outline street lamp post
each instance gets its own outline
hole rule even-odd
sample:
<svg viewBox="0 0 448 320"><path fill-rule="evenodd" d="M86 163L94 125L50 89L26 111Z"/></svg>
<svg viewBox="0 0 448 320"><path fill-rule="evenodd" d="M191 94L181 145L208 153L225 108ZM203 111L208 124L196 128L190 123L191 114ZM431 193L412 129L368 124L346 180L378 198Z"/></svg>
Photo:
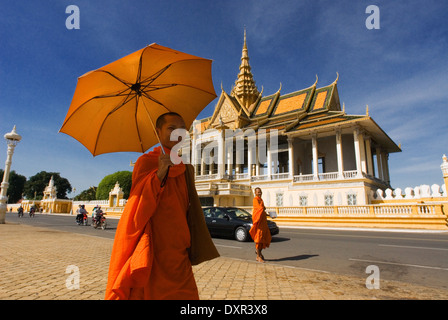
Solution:
<svg viewBox="0 0 448 320"><path fill-rule="evenodd" d="M7 204L7 191L9 184L9 176L12 160L12 154L13 156L15 146L19 143L22 137L16 132L16 125L10 133L5 134L4 137L8 145L6 162L5 163L5 169L3 177L3 180L1 184L0 201L0 225L5 223L6 210Z"/></svg>

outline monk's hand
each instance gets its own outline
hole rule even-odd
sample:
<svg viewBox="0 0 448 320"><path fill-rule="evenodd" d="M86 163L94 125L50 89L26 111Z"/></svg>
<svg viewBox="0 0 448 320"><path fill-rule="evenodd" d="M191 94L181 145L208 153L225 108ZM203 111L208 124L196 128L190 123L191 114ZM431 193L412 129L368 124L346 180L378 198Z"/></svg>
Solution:
<svg viewBox="0 0 448 320"><path fill-rule="evenodd" d="M158 163L158 168L157 175L160 181L162 181L167 173L169 167L175 165L171 162L170 155L171 154L163 154L159 156Z"/></svg>

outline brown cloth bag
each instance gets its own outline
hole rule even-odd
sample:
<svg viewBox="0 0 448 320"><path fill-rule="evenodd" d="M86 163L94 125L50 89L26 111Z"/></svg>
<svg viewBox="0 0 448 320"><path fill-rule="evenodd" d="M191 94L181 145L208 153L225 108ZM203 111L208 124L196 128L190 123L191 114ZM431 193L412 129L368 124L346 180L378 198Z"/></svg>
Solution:
<svg viewBox="0 0 448 320"><path fill-rule="evenodd" d="M187 222L189 227L191 239L191 246L189 249L189 257L192 265L197 265L203 262L216 258L220 256L212 240L206 224L205 219L199 198L195 187L194 178L194 169L192 165L188 164L187 163L185 172L186 182L188 190L189 200L189 207L187 213Z"/></svg>

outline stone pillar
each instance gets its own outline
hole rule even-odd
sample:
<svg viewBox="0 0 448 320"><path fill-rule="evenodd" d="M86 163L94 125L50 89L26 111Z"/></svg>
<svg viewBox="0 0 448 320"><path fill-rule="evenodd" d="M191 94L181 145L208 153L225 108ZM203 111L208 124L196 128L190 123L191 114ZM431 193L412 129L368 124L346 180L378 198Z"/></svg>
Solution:
<svg viewBox="0 0 448 320"><path fill-rule="evenodd" d="M294 174L294 152L293 143L293 139L292 137L288 137L287 139L288 143L288 157L289 171L289 175L291 179L293 178Z"/></svg>
<svg viewBox="0 0 448 320"><path fill-rule="evenodd" d="M312 146L313 164L313 172L314 180L318 180L318 153L317 138L317 134L313 134L312 137Z"/></svg>
<svg viewBox="0 0 448 320"><path fill-rule="evenodd" d="M247 150L248 154L247 156L248 160L248 175L250 179L252 176L252 155L255 150L252 150L252 147L249 141L250 138L248 138L248 144Z"/></svg>
<svg viewBox="0 0 448 320"><path fill-rule="evenodd" d="M201 167L201 174L202 176L205 175L205 159L202 157L200 157Z"/></svg>
<svg viewBox="0 0 448 320"><path fill-rule="evenodd" d="M268 167L267 179L269 180L271 179L272 171L272 161L270 149L270 144L267 143L267 147L266 145L267 151L267 169Z"/></svg>
<svg viewBox="0 0 448 320"><path fill-rule="evenodd" d="M365 155L364 139L361 131L359 127L355 128L353 133L354 135L354 145L355 149L356 163L357 173L358 177L362 177L362 172L366 172Z"/></svg>
<svg viewBox="0 0 448 320"><path fill-rule="evenodd" d="M255 175L258 176L260 175L259 170L260 172L260 167L258 151L258 143L256 146L255 156L256 159L255 164L256 162L255 167Z"/></svg>
<svg viewBox="0 0 448 320"><path fill-rule="evenodd" d="M388 162L389 154L385 152L384 153L384 174L383 172L384 177L384 181L385 181L389 184L390 184L390 180L389 169Z"/></svg>
<svg viewBox="0 0 448 320"><path fill-rule="evenodd" d="M374 176L373 163L372 159L371 146L371 138L367 136L365 140L365 146L367 162L367 174L371 175L369 176Z"/></svg>
<svg viewBox="0 0 448 320"><path fill-rule="evenodd" d="M218 142L218 159L217 164L218 178L221 179L224 177L225 169L225 162L226 164L225 157L225 131L224 129L220 129L220 134Z"/></svg>
<svg viewBox="0 0 448 320"><path fill-rule="evenodd" d="M194 169L194 175L197 176L198 174L198 167L196 150L196 138L195 129L193 129L193 133L191 141L191 164L193 165Z"/></svg>
<svg viewBox="0 0 448 320"><path fill-rule="evenodd" d="M343 162L342 140L342 136L341 131L339 128L337 131L336 129L336 147L337 157L338 169L338 173L339 179L343 179L344 178L343 173L344 169Z"/></svg>
<svg viewBox="0 0 448 320"><path fill-rule="evenodd" d="M377 165L377 178L381 180L383 180L383 172L382 159L382 155L381 150L378 146L376 149Z"/></svg>

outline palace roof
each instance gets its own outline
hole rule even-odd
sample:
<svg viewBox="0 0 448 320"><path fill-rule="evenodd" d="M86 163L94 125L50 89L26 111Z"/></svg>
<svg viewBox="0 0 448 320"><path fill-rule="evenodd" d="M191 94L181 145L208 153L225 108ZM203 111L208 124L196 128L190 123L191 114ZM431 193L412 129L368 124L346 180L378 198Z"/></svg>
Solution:
<svg viewBox="0 0 448 320"><path fill-rule="evenodd" d="M401 150L392 140L373 120L368 114L368 108L365 115L346 115L345 106L341 109L337 85L339 74L333 83L324 87L317 88L317 76L314 84L308 88L282 95L281 86L277 92L271 95L262 97L263 89L260 93L255 84L250 66L246 41L246 35L244 35L244 42L239 75L231 92L227 94L221 86L222 91L212 116L208 118L196 121L193 125L197 133L209 129L221 127L246 130L250 128L255 130L264 129L268 130L277 129L283 135L307 139L316 132L319 136L334 135L336 129L346 133L352 133L353 127L358 126L369 134L375 141L389 152L400 152Z"/></svg>

